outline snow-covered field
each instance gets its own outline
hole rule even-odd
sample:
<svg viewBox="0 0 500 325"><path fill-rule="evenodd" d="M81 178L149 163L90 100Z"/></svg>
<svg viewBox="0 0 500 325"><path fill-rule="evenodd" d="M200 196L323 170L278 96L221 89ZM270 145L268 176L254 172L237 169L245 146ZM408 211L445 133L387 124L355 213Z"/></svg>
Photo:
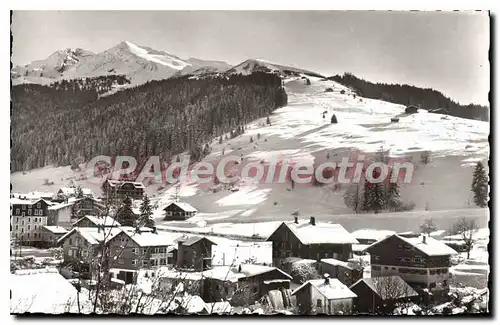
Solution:
<svg viewBox="0 0 500 325"><path fill-rule="evenodd" d="M379 150L382 145L393 156L406 155L408 159L414 161L415 168L411 184L401 184L401 196L403 200L415 202L417 212L426 209L432 211L464 209L466 215L476 212L469 212L474 206L470 189L473 162L487 158L489 153L488 141L489 123L440 115L424 111L411 115L404 115L404 106L377 100L355 97L349 89L332 81L324 81L315 77L308 77L312 84L308 86L302 78L290 78L284 81L288 96L288 105L277 110L270 116L271 125L267 125L265 117L247 124L244 135L220 143L216 139L211 143L212 153L205 158L205 162L218 163L222 154L240 156L249 161L263 161L264 165L270 160L312 161L326 157L327 153L337 162L341 156L349 156L353 149L369 152ZM279 184L267 184L251 182L241 182L238 192L224 190L215 192L210 189L211 184L198 184L194 182L184 182L177 188L171 187L158 191L159 184L148 186L147 191L159 208L154 214L159 223L163 218L161 209L177 196L200 210L198 221L215 222L219 219L231 218L235 221L256 219L262 221L289 218L290 214L297 210L303 215L333 216L342 214L357 219L342 201L345 187L336 192L329 186L315 187L308 184L297 186L292 191L289 183ZM21 172L10 174L14 192L27 192L36 190L55 191L73 181L100 194L100 183L87 180L67 167L47 167L23 173ZM431 151L431 161L427 166L419 163L420 151ZM330 118L335 113L339 123L331 125ZM390 118L399 115L399 123L391 123ZM43 186L45 179L55 184ZM382 229L387 227L373 225L369 227ZM325 92L325 88L333 88L334 92Z"/></svg>

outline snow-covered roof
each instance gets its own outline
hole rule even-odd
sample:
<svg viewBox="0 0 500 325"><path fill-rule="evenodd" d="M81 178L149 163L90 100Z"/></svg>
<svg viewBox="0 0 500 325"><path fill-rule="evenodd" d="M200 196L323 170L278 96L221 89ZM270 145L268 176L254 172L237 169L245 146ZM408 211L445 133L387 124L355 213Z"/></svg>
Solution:
<svg viewBox="0 0 500 325"><path fill-rule="evenodd" d="M204 277L203 276L202 272L183 272L168 268L169 267L161 267L156 270L158 278L180 279L185 280L190 280L195 281L200 280Z"/></svg>
<svg viewBox="0 0 500 325"><path fill-rule="evenodd" d="M283 279L292 279L292 277L278 268L274 267L255 264L241 264L234 266L215 266L211 269L203 272L203 276L207 278L211 278L216 279L223 281L227 281L236 282L240 279L250 277L277 270L283 275ZM241 267L241 270L238 268Z"/></svg>
<svg viewBox="0 0 500 325"><path fill-rule="evenodd" d="M341 224L333 224L321 222L317 222L314 226L308 221L299 221L299 223L289 222L285 223L291 231L295 234L302 244L308 245L309 244L321 244L325 243L336 244L358 244L358 242Z"/></svg>
<svg viewBox="0 0 500 325"><path fill-rule="evenodd" d="M176 240L184 235L180 233L158 232L159 233L146 232L135 232L135 228L134 231L124 231L136 244L142 247L159 246L168 246L177 245Z"/></svg>
<svg viewBox="0 0 500 325"><path fill-rule="evenodd" d="M57 193L61 192L65 195L69 196L74 195L76 194L77 188L75 187L61 187L58 191ZM81 188L83 195L88 195L92 196L94 195L92 190L88 188Z"/></svg>
<svg viewBox="0 0 500 325"><path fill-rule="evenodd" d="M186 212L197 212L198 210L189 204L185 202L171 202L171 203L167 205L164 209L164 210L166 209L173 204L177 206L181 209L185 211Z"/></svg>
<svg viewBox="0 0 500 325"><path fill-rule="evenodd" d="M102 217L94 216L90 215L86 215L75 222L75 224L77 224L82 220L86 219L98 226L111 227L117 227L121 226L119 222L112 218L108 216Z"/></svg>
<svg viewBox="0 0 500 325"><path fill-rule="evenodd" d="M35 201L31 199L25 199L11 198L10 200L10 204L13 205L32 205Z"/></svg>
<svg viewBox="0 0 500 325"><path fill-rule="evenodd" d="M62 243L63 241L77 231L90 245L95 245L101 242L106 238L106 242L112 239L117 235L123 231L120 228L112 227L105 228L104 230L97 227L76 227L61 237L58 241L58 243Z"/></svg>
<svg viewBox="0 0 500 325"><path fill-rule="evenodd" d="M55 269L37 269L35 270L19 270L10 275L10 280L8 281L12 295L10 302L10 309L11 313L23 313L27 312L34 313L59 314L69 312L75 313L78 312L77 299L77 289L69 282ZM85 295L80 295L81 306L85 306Z"/></svg>
<svg viewBox="0 0 500 325"><path fill-rule="evenodd" d="M55 210L55 211L66 208L71 207L73 204L74 206L75 201L71 201L69 202L65 202L57 204L54 205L49 207L48 210Z"/></svg>
<svg viewBox="0 0 500 325"><path fill-rule="evenodd" d="M32 191L34 192L24 193L12 193L15 198L37 199L44 198L52 198L54 194L55 193L50 192L46 192Z"/></svg>
<svg viewBox="0 0 500 325"><path fill-rule="evenodd" d="M421 235L418 237L412 237L406 238L408 237L397 236L404 241L410 244L427 255L430 256L449 255L453 255L458 254L456 251L442 242L431 237L425 235ZM424 242L424 236L426 237Z"/></svg>
<svg viewBox="0 0 500 325"><path fill-rule="evenodd" d="M406 297L418 296L418 293L410 286L399 276L394 275L392 276L387 276L371 278L363 278L359 280L350 287L352 288L356 286L361 282L364 282L374 292L378 294L381 299L396 299Z"/></svg>
<svg viewBox="0 0 500 325"><path fill-rule="evenodd" d="M68 230L60 226L42 226L46 229L51 232L55 234L64 234L68 232Z"/></svg>
<svg viewBox="0 0 500 325"><path fill-rule="evenodd" d="M176 297L175 296L174 301L180 305L190 314L194 314L201 313L205 311L206 311L206 305L204 301L200 296L196 295L188 295L190 296Z"/></svg>
<svg viewBox="0 0 500 325"><path fill-rule="evenodd" d="M352 247L353 252L363 252L371 245L365 244L353 244Z"/></svg>
<svg viewBox="0 0 500 325"><path fill-rule="evenodd" d="M206 237L200 236L189 236L184 242L183 240L183 245L186 246L190 246L198 242L204 238L205 238L213 244L216 244L214 243Z"/></svg>
<svg viewBox="0 0 500 325"><path fill-rule="evenodd" d="M453 255L458 254L456 251L441 241L435 239L426 235L421 235L417 237L404 237L397 234L395 234L374 243L365 249L369 252L370 248L375 246L384 241L395 236L399 239L411 245L415 248L419 250L428 256L432 256ZM424 236L425 236L425 244L424 241Z"/></svg>
<svg viewBox="0 0 500 325"><path fill-rule="evenodd" d="M395 231L388 230L366 229L361 229L355 231L351 233L356 239L362 239L375 240L377 241L389 236L395 234Z"/></svg>
<svg viewBox="0 0 500 325"><path fill-rule="evenodd" d="M118 186L120 187L125 184L131 184L136 188L143 188L144 190L145 186L140 182L128 181L107 180L108 183L113 187Z"/></svg>
<svg viewBox="0 0 500 325"><path fill-rule="evenodd" d="M320 279L310 280L303 284L291 293L294 295L301 291L309 285L315 288L323 295L329 300L355 298L358 296L349 289L346 285L342 283L337 279L333 278L329 278L327 284L325 279Z"/></svg>
<svg viewBox="0 0 500 325"><path fill-rule="evenodd" d="M342 266L348 268L350 268L348 262L343 261L332 258L324 258L326 259L321 259L321 262L334 266Z"/></svg>

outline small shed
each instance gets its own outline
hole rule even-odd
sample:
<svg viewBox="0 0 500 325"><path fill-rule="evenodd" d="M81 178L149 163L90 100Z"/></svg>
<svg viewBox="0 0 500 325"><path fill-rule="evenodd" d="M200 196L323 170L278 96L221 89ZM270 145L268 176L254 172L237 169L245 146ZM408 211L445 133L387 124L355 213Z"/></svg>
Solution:
<svg viewBox="0 0 500 325"><path fill-rule="evenodd" d="M164 220L185 220L188 218L195 216L197 212L197 209L185 202L173 202L163 209L165 211L165 215Z"/></svg>
<svg viewBox="0 0 500 325"><path fill-rule="evenodd" d="M391 123L395 123L399 122L399 118L398 117L394 117L392 118L391 119Z"/></svg>
<svg viewBox="0 0 500 325"><path fill-rule="evenodd" d="M333 124L337 124L338 122L338 121L335 114L333 114L331 118L331 123Z"/></svg>

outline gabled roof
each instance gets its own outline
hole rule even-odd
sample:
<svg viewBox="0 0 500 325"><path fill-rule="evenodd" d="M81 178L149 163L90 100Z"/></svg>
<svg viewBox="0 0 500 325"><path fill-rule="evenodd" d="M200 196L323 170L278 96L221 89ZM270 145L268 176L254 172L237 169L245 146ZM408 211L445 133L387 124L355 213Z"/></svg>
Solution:
<svg viewBox="0 0 500 325"><path fill-rule="evenodd" d="M239 279L251 277L262 274L270 272L276 270L284 276L280 279L285 279L292 280L291 276L280 269L275 267L261 265L255 264L241 264L234 266L213 266L212 269L202 272L204 277L209 278L217 279L223 281L237 282Z"/></svg>
<svg viewBox="0 0 500 325"><path fill-rule="evenodd" d="M388 230L366 229L360 229L351 233L354 237L354 238L358 239L379 240L383 239L396 233L395 231Z"/></svg>
<svg viewBox="0 0 500 325"><path fill-rule="evenodd" d="M114 227L112 228L105 228L104 230L96 227L76 227L61 237L58 241L58 243L62 243L67 238L76 232L80 234L89 244L94 245L98 244L103 241L108 242L123 231L119 228Z"/></svg>
<svg viewBox="0 0 500 325"><path fill-rule="evenodd" d="M108 180L107 179L108 184L113 187L117 186L120 187L125 184L131 184L136 188L143 188L144 190L145 186L140 182L128 181Z"/></svg>
<svg viewBox="0 0 500 325"><path fill-rule="evenodd" d="M85 219L89 220L89 221L98 226L111 227L120 227L121 225L119 222L109 216L101 217L89 215L87 215L75 221L74 225Z"/></svg>
<svg viewBox="0 0 500 325"><path fill-rule="evenodd" d="M341 225L321 222L317 222L314 226L308 221L301 221L297 224L294 222L284 222L278 226L275 231L284 224L287 227L292 231L302 244L308 245L309 244L322 244L326 243L335 244L358 244L358 241Z"/></svg>
<svg viewBox="0 0 500 325"><path fill-rule="evenodd" d="M79 309L77 303L77 291L75 287L61 275L57 269L53 268L49 269L37 269L17 270L14 274L10 274L7 280L9 286L12 294L10 304L10 313L24 313L28 312L35 313L53 314L72 313L78 313ZM89 306L84 294L80 296L81 311L86 313L90 311L85 306Z"/></svg>
<svg viewBox="0 0 500 325"><path fill-rule="evenodd" d="M303 284L291 293L294 295L301 291L308 286L312 286L315 288L323 295L329 300L355 298L358 296L353 292L345 285L335 278L329 278L326 284L325 279L320 279L310 280Z"/></svg>
<svg viewBox="0 0 500 325"><path fill-rule="evenodd" d="M418 296L418 293L410 286L399 276L394 275L392 276L386 276L371 278L363 278L359 280L350 287L351 289L358 285L359 283L363 282L375 293L383 300L390 299L397 299L401 298Z"/></svg>
<svg viewBox="0 0 500 325"><path fill-rule="evenodd" d="M458 254L456 251L442 242L431 237L424 235L421 235L417 237L404 237L397 234L393 235L385 238L371 245L364 250L369 252L371 248L376 246L385 241L391 238L395 237L409 244L420 251L428 256L440 256L453 255ZM424 241L424 236L425 236L425 244Z"/></svg>
<svg viewBox="0 0 500 325"><path fill-rule="evenodd" d="M161 246L168 246L177 245L176 240L184 235L180 233L160 232L155 233L151 232L136 232L134 228L133 230L125 230L124 233L135 242L138 246L142 247Z"/></svg>
<svg viewBox="0 0 500 325"><path fill-rule="evenodd" d="M61 187L58 191L57 193L62 192L63 194L68 196L75 195L76 193L77 188L75 187ZM87 188L81 188L83 195L89 195L93 196L93 193L91 189Z"/></svg>
<svg viewBox="0 0 500 325"><path fill-rule="evenodd" d="M181 243L185 246L190 246L196 243L205 238L207 240L213 244L211 245L215 245L215 243L207 238L208 237L198 236L191 236L186 240Z"/></svg>
<svg viewBox="0 0 500 325"><path fill-rule="evenodd" d="M321 259L320 261L326 264L334 266L341 266L350 269L352 269L348 262L343 261L332 258L324 258L326 259Z"/></svg>
<svg viewBox="0 0 500 325"><path fill-rule="evenodd" d="M185 211L186 212L197 212L198 210L189 204L185 202L172 202L166 206L163 210L167 209L169 207L173 204L177 206L181 209Z"/></svg>
<svg viewBox="0 0 500 325"><path fill-rule="evenodd" d="M70 201L72 202L65 203L65 202L57 204L54 205L49 207L48 210L53 210L55 211L60 210L66 208L68 208L74 205L75 201Z"/></svg>
<svg viewBox="0 0 500 325"><path fill-rule="evenodd" d="M68 230L60 226L43 226L43 228L44 228L50 232L56 234L64 234L68 232Z"/></svg>
<svg viewBox="0 0 500 325"><path fill-rule="evenodd" d="M51 205L51 202L49 202L46 200L38 198L39 199L26 199L10 198L10 204L13 205L33 205L41 201L45 202L47 205Z"/></svg>

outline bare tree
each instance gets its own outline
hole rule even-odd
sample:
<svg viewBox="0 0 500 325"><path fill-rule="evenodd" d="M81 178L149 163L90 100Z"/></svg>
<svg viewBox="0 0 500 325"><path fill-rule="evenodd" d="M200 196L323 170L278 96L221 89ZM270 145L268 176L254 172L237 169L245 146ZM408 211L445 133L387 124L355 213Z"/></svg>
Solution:
<svg viewBox="0 0 500 325"><path fill-rule="evenodd" d="M310 280L322 278L318 272L312 265L305 263L294 263L291 268L291 272L290 274L294 280L295 281L299 283L304 283Z"/></svg>
<svg viewBox="0 0 500 325"><path fill-rule="evenodd" d="M474 232L478 231L478 225L476 219L470 218L462 217L454 225L454 232L460 235L466 249L467 255L467 259L471 258L470 257L470 252L473 246L476 241L473 236Z"/></svg>
<svg viewBox="0 0 500 325"><path fill-rule="evenodd" d="M385 276L383 277L372 278L376 290L382 301L382 306L374 306L376 310L373 311L376 313L391 314L397 306L407 311L408 307L412 304L411 298L415 293L411 287L399 277L393 276Z"/></svg>

